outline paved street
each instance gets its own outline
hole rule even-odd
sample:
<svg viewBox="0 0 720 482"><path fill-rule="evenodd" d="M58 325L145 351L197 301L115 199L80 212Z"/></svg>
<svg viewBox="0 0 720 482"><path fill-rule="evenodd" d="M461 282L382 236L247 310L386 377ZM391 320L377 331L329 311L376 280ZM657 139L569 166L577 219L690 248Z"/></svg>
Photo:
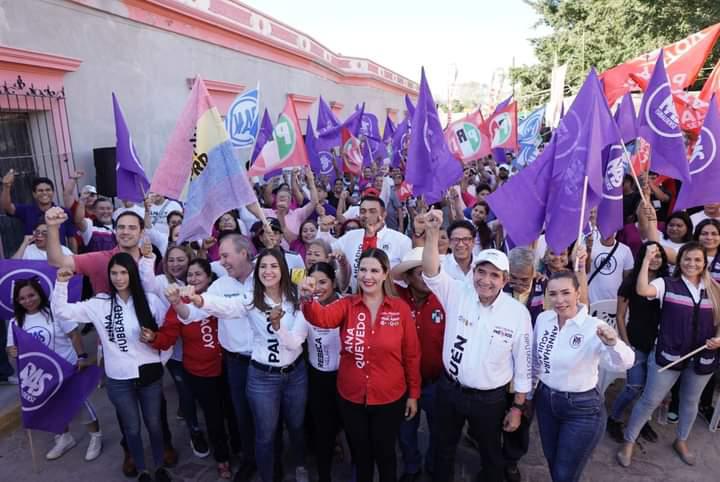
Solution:
<svg viewBox="0 0 720 482"><path fill-rule="evenodd" d="M0 438L0 481L12 480L16 482L42 481L53 482L126 481L121 472L122 452L118 443L120 438L112 407L103 390L97 390L93 397L103 426L105 446L103 453L97 460L87 463L83 459L88 439L83 426L76 422L72 427L72 432L79 441L78 446L57 461L47 462L43 456L51 445L51 435L40 432L32 433L37 455L37 472L34 471L26 432L18 429ZM697 421L690 442L698 456L698 463L694 468L684 465L670 448L674 426L654 424L662 439L656 444L644 444L644 450L639 452L631 468L623 469L614 462L614 454L618 446L606 436L596 450L583 481L659 481L688 482L717 480L717 464L720 459L720 432L713 434L708 431L706 424ZM184 425L173 416L170 421L176 447L180 454L180 463L171 471L176 481L215 481L216 473L212 458L198 459L192 455ZM537 431L534 426L530 452L523 460L521 467L526 480L537 482L550 480L539 442ZM472 448L463 441L458 454L457 482L471 482L478 467L478 457ZM346 464L336 464L336 481L350 480L350 467ZM176 396L168 378L166 384L170 413L174 414L177 406ZM611 387L608 393L611 399L617 388ZM422 441L426 443L426 432L424 428ZM293 476L289 473L285 480L292 481Z"/></svg>

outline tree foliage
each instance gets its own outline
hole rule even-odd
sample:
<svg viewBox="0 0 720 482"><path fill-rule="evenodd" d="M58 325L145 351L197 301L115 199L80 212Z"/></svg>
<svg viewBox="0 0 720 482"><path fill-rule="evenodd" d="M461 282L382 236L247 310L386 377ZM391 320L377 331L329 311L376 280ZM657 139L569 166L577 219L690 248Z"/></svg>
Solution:
<svg viewBox="0 0 720 482"><path fill-rule="evenodd" d="M720 0L524 0L540 15L538 26L551 29L550 34L530 39L539 63L516 68L511 71L512 80L521 86L520 104L525 109L544 103L549 99L550 74L556 58L559 65L567 62L566 91L576 92L592 65L600 72L649 51L680 39L720 21ZM717 46L704 68L712 68L720 52ZM699 77L706 77L710 71L702 71Z"/></svg>

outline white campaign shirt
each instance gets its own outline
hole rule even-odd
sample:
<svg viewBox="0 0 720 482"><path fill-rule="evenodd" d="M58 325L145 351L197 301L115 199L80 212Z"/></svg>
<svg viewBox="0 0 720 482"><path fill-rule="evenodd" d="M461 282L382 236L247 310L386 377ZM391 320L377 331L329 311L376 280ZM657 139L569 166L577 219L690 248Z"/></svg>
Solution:
<svg viewBox="0 0 720 482"><path fill-rule="evenodd" d="M162 274L156 275L154 271L155 259L155 254L150 257L141 256L138 265L142 285L146 292L151 293L158 297L159 302L162 306L161 311L163 318L167 315L167 313L170 308L170 304L165 295L165 290L171 284L166 275ZM182 337L178 337L173 349L172 359L182 362ZM181 280L176 280L175 284L183 286L186 284Z"/></svg>
<svg viewBox="0 0 720 482"><path fill-rule="evenodd" d="M231 316L218 317L218 337L221 347L230 352L246 355L250 355L253 347L252 333L247 318L238 314L236 317L234 312ZM253 276L252 273L242 282L228 275L218 279L209 286L207 293L212 295L223 296L228 299L240 297L246 293L252 293L253 287ZM206 318L204 316L190 316L189 321Z"/></svg>
<svg viewBox="0 0 720 482"><path fill-rule="evenodd" d="M619 245L609 262L600 270L589 285L588 292L589 300L591 304L601 300L612 299L616 299L618 290L624 277L622 272L632 270L634 262L632 252L628 246L616 240ZM598 242L593 244L591 255L591 265L590 276L601 265L612 249L612 246L605 246Z"/></svg>
<svg viewBox="0 0 720 482"><path fill-rule="evenodd" d="M35 244L29 244L26 248L21 259L26 260L47 260L47 251L39 249ZM63 255L67 256L71 256L74 254L66 247L61 245L61 250Z"/></svg>
<svg viewBox="0 0 720 482"><path fill-rule="evenodd" d="M599 319L589 316L586 305L580 305L577 315L573 318L566 321L562 329L559 328L557 314L554 310L545 311L537 317L534 332L533 357L533 382L540 381L551 389L567 392L584 392L592 389L597 386L599 365L610 371L624 372L634 364L634 354L631 348L618 338L614 346L605 345L597 335L596 331L598 326L607 324Z"/></svg>
<svg viewBox="0 0 720 482"><path fill-rule="evenodd" d="M464 281L469 282L472 286L473 280L473 266L475 257L473 254L471 259L470 268L467 273L464 273L455 259L454 255L450 253L441 260L441 269L452 278L459 281Z"/></svg>
<svg viewBox="0 0 720 482"><path fill-rule="evenodd" d="M441 269L436 277L422 276L427 285L438 298L446 312L446 323L443 347L443 364L447 373L463 386L483 390L494 389L505 385L512 380L516 392L525 393L531 391L531 319L527 308L502 291L490 306L482 305L472 284L453 279Z"/></svg>
<svg viewBox="0 0 720 482"><path fill-rule="evenodd" d="M253 334L251 358L261 364L279 367L286 366L293 363L303 352L302 344L307 338L309 325L300 309L295 310L290 302L284 299L281 305L285 313L280 321L280 327L277 331L273 329L264 312L252 306L253 291L247 291L238 297L228 298L210 294L203 295L204 302L201 310L210 315L218 317L237 316L244 317L250 324ZM276 305L266 295L265 302L272 307Z"/></svg>
<svg viewBox="0 0 720 482"><path fill-rule="evenodd" d="M77 363L77 355L68 336L77 326L76 323L66 321L60 317L53 315L48 316L45 312L40 312L26 315L21 329L29 334L59 355L72 364ZM12 324L18 326L14 317L8 326L7 337L7 347L15 346L14 336L12 328Z"/></svg>
<svg viewBox="0 0 720 482"><path fill-rule="evenodd" d="M351 287L354 293L357 285L357 277L359 258L362 253L362 247L365 234L364 229L356 229L348 232L334 242L331 248L335 251L338 250L342 251L352 268L351 280ZM412 241L405 235L397 231L384 227L377 232L377 248L382 249L388 256L391 268L400 263L404 255L412 249Z"/></svg>
<svg viewBox="0 0 720 482"><path fill-rule="evenodd" d="M92 323L95 327L102 345L106 372L109 378L121 380L139 378L139 365L161 362L165 363L171 354L170 350L161 352L140 340L140 325L136 315L132 297L126 303L118 296L114 305L109 295L103 294L83 302L67 303L67 282L56 282L52 295L51 303L57 316L83 323ZM161 302L155 295L147 293L146 297L151 311L158 326L162 326L164 319Z"/></svg>
<svg viewBox="0 0 720 482"><path fill-rule="evenodd" d="M702 210L690 216L691 221L694 227L695 226L696 226L701 222L706 219L710 219L710 217L705 214L704 210ZM711 218L720 221L720 217L715 217L717 218Z"/></svg>
<svg viewBox="0 0 720 482"><path fill-rule="evenodd" d="M322 328L309 324L308 345L308 356L310 364L316 369L320 371L327 372L337 371L339 367L341 346L340 339L339 328L328 329Z"/></svg>
<svg viewBox="0 0 720 482"><path fill-rule="evenodd" d="M151 220L153 227L157 227L161 231L168 232L167 215L171 212L176 211L183 212L182 206L177 202L172 200L166 199L161 205L153 204L149 207Z"/></svg>

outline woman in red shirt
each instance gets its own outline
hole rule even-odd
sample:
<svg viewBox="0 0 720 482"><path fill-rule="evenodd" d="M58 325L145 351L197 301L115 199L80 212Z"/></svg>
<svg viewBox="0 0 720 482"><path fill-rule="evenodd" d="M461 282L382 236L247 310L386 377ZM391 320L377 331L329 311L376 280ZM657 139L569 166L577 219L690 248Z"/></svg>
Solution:
<svg viewBox="0 0 720 482"><path fill-rule="evenodd" d="M315 286L314 278L306 276L299 290L304 299L302 310L309 323L322 328L340 328L341 354L337 380L337 386L340 397L340 412L351 449L358 482L373 482L374 466L377 465L381 482L396 481L395 445L403 415L408 420L415 416L421 387L420 372L420 352L418 339L410 309L404 301L394 295L388 257L382 249L370 248L363 252L359 260L358 279L358 294L346 297L325 306L311 299Z"/></svg>
<svg viewBox="0 0 720 482"><path fill-rule="evenodd" d="M194 397L199 403L204 413L204 417L217 466L218 474L221 479L230 479L232 475L229 460L228 437L226 433L223 401L222 352L218 339L218 323L216 317L210 316L204 319L182 322L178 316L186 319L189 315L189 308L181 302L179 285L172 284L166 289L166 296L172 306L167 312L165 322L157 332L143 327L141 336L143 341L160 350L165 350L174 346L179 336L183 341L183 365L186 381ZM187 273L187 284L194 287L196 293L204 293L213 280L213 275L209 262L205 259L196 258L189 263Z"/></svg>

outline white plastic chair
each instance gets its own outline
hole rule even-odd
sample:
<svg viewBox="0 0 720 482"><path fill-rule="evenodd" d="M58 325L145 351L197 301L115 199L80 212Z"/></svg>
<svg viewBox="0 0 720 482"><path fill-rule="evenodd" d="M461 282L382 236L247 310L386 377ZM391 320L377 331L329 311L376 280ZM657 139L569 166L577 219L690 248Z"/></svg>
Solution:
<svg viewBox="0 0 720 482"><path fill-rule="evenodd" d="M615 329L617 329L617 319L616 315L617 307L617 299L601 300L591 304L589 312L591 316L602 320ZM597 386L601 394L604 395L609 385L617 379L626 377L626 371L619 372L611 371L600 368L599 371L598 385Z"/></svg>

